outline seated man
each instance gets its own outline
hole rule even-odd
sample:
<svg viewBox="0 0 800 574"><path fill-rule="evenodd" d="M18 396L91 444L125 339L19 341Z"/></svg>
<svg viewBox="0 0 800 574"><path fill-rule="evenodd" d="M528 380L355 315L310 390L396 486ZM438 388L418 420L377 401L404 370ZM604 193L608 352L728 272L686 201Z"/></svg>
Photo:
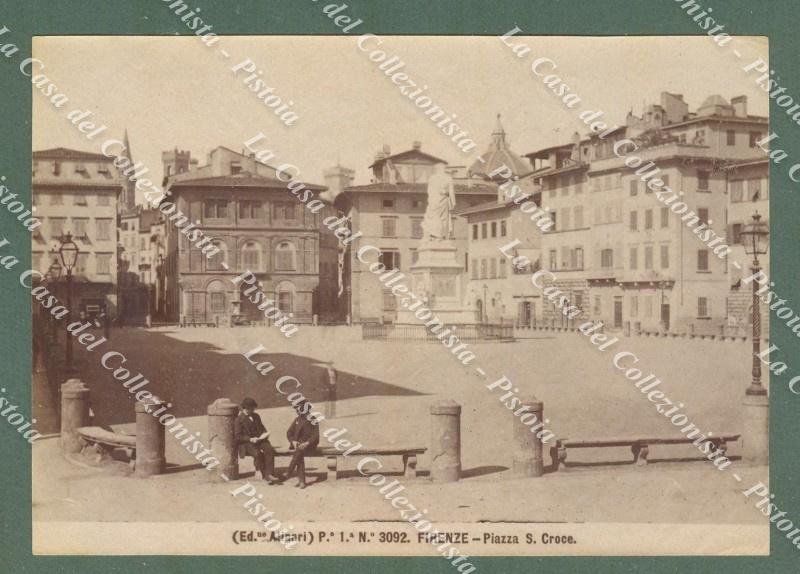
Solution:
<svg viewBox="0 0 800 574"><path fill-rule="evenodd" d="M255 410L257 403L253 398L245 398L241 404L241 410L235 421L235 438L238 449L239 458L253 456L256 469L261 473L263 479L272 484L280 484L280 479L274 475L274 451L268 439L269 434Z"/></svg>
<svg viewBox="0 0 800 574"><path fill-rule="evenodd" d="M306 488L305 466L304 459L306 452L313 450L318 446L319 440L319 428L308 419L308 415L302 413L311 410L303 407L308 401L303 401L294 406L297 415L287 431L287 438L290 444L290 447L295 449L294 453L287 471L285 479L289 479L296 468L298 475L298 481L296 486L301 489Z"/></svg>

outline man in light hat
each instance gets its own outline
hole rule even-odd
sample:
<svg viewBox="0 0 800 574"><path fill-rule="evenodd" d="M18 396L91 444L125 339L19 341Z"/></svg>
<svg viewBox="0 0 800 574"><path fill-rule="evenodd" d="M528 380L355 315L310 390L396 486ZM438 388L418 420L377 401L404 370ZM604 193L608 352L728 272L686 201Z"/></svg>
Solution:
<svg viewBox="0 0 800 574"><path fill-rule="evenodd" d="M281 480L274 475L274 450L269 441L269 433L264 426L259 415L255 411L257 404L254 399L248 397L243 399L240 412L235 422L235 439L238 446L239 458L243 459L247 456L253 456L255 467L269 484L280 484Z"/></svg>

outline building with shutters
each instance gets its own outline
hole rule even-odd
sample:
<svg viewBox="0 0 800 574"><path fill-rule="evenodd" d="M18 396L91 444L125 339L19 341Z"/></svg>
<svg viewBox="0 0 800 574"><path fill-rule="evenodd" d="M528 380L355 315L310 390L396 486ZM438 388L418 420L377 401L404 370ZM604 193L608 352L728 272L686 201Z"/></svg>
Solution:
<svg viewBox="0 0 800 574"><path fill-rule="evenodd" d="M32 202L37 217L43 222L32 234L32 268L46 273L54 259L50 250L59 246L58 238L67 232L71 233L79 249L76 266L73 270L73 312L95 315L104 310L116 314L117 300L117 228L116 221L118 199L123 188L122 180L111 159L103 155L65 148L56 148L32 152ZM64 298L65 293L59 293L59 298Z"/></svg>
<svg viewBox="0 0 800 574"><path fill-rule="evenodd" d="M583 139L577 134L571 143L526 154L535 169L532 177L542 187L542 204L549 208L556 226L542 237L542 260L544 268L555 272L557 285L584 314L576 320L601 320L610 328L715 332L726 322L729 279L728 259L719 259L682 219L657 199L647 183L655 178L683 195L679 197L697 217L696 225L704 225L725 239L729 209L728 166L763 158L763 152L756 143L767 134L767 118L748 114L746 96L735 97L730 103L720 96L709 96L694 113L680 95L663 92L660 104L650 105L640 118L629 113L626 124L600 138L596 133ZM545 316L560 325L565 319L559 309L544 307ZM625 163L631 155L642 161L632 168Z"/></svg>
<svg viewBox="0 0 800 574"><path fill-rule="evenodd" d="M345 276L350 314L354 322L393 322L397 320L398 300L355 256L361 245L373 245L381 250L380 261L389 269L397 269L410 277L410 265L416 261L418 248L423 236L422 224L427 204L427 181L435 164L448 162L422 151L420 142L414 142L412 149L394 154L387 145L378 153L370 166L371 182L365 185L345 185L336 200L337 207L344 213L349 214L353 232L361 233L349 246L347 272ZM468 278L470 262L467 251L468 227L465 219L454 215L461 210L495 199L497 186L479 177L468 177L465 169L451 166L447 170L454 176L456 205L453 215L453 241L457 249L457 259L464 264L464 272Z"/></svg>

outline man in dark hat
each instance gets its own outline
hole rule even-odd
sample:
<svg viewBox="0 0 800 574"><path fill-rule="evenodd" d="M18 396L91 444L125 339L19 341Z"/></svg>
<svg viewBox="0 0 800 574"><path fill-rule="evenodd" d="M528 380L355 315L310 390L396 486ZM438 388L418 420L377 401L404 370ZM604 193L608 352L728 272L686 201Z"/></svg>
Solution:
<svg viewBox="0 0 800 574"><path fill-rule="evenodd" d="M304 401L294 406L297 416L290 426L287 432L287 438L294 451L285 479L289 479L296 468L298 477L297 487L302 489L306 488L306 482L304 458L308 452L313 450L318 446L319 440L319 430L317 425L313 424L309 419L307 414L310 409L304 405L309 401Z"/></svg>
<svg viewBox="0 0 800 574"><path fill-rule="evenodd" d="M241 410L235 421L235 439L238 446L239 458L253 457L256 469L261 473L263 479L272 484L278 484L282 481L274 475L274 450L269 441L269 433L264 426L259 415L255 411L257 404L255 400L249 397L244 399L241 404Z"/></svg>

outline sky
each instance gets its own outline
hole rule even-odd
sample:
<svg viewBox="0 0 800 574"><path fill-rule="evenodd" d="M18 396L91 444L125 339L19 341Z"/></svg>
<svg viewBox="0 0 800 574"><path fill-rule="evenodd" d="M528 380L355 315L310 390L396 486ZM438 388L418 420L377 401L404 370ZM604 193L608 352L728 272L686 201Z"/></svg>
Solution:
<svg viewBox="0 0 800 574"><path fill-rule="evenodd" d="M466 155L369 60L368 54L358 49L355 36L223 36L217 45L208 48L196 37L178 36L62 37L35 37L33 55L44 63L44 73L70 100L62 109L55 109L38 89L33 88L33 150L62 147L98 152L103 139L120 138L127 128L134 160L143 162L159 184L162 177L161 151L177 148L188 151L204 165L209 151L220 145L239 151L259 131L268 137L260 144L276 153L271 165L286 162L297 165L305 182L323 183L322 171L337 164L356 170L356 183L369 183L369 167L379 149L389 144L392 154L411 149L413 141L421 141L422 150L456 165L467 165L487 147L499 113L512 150L521 155L551 145L568 143L575 131L588 132L577 115L582 109L601 110L612 123L623 123L628 110L640 115L645 103L657 103L661 91L681 93L693 112L709 94L721 94L725 99L747 94L750 114L768 115L768 95L740 68L768 52L766 39L737 37L727 48L719 48L708 36L610 37L515 37L514 41L528 44L532 52L519 59L496 36L383 36L381 49L407 63L402 70L427 90L434 103L458 116L455 121L478 143L475 151ZM231 68L249 57L267 82L300 116L293 126L285 126L242 81L247 74L231 72ZM582 100L575 109L568 109L530 69L535 58L549 58L558 64L555 72ZM90 142L65 117L76 108L89 110L109 129ZM743 56L739 60L730 54L734 43Z"/></svg>

